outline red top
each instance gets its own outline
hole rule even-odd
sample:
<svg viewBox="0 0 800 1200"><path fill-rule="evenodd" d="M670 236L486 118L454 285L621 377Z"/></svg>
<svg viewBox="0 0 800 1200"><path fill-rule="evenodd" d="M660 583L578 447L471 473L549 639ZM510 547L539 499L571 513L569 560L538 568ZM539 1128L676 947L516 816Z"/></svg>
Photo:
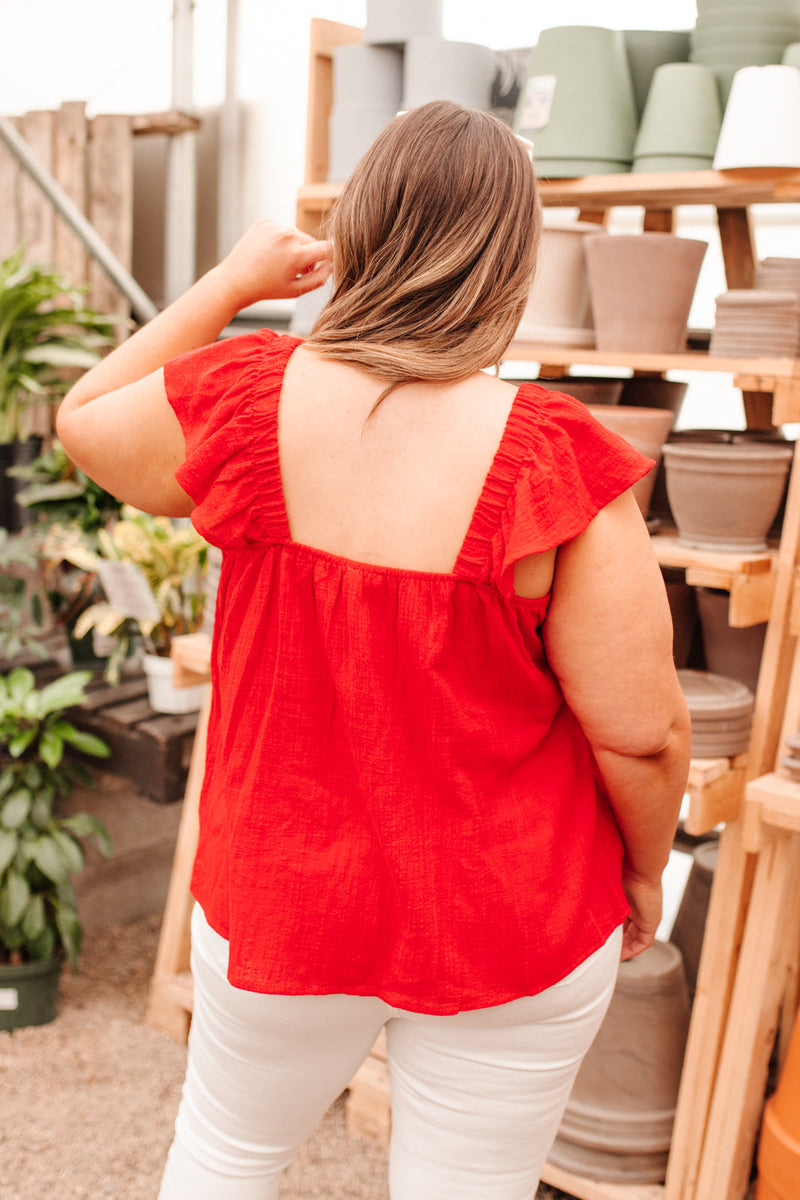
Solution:
<svg viewBox="0 0 800 1200"><path fill-rule="evenodd" d="M291 541L282 491L277 440L278 401L285 366L299 340L264 330L185 354L165 365L166 391L184 430L187 456L175 477L197 504L191 520L202 535L224 551L212 656L213 698L192 890L213 929L230 941L229 980L244 989L278 994L337 993L375 996L404 1009L440 1014L504 1003L556 983L602 944L628 911L620 881L621 841L587 742L546 663L540 629L549 601L513 595L513 563L578 535L601 508L645 474L653 464L595 421L578 401L531 384L520 386L454 569L445 574L363 564Z"/></svg>

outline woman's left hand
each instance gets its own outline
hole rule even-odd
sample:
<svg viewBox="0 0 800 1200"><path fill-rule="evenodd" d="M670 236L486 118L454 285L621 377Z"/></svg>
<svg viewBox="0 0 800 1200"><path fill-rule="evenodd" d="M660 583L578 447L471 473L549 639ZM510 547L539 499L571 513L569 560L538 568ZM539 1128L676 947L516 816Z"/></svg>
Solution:
<svg viewBox="0 0 800 1200"><path fill-rule="evenodd" d="M219 283L224 286L239 309L263 300L295 298L322 285L331 273L332 247L329 241L318 241L290 226L284 226L265 219L257 221L242 237L214 271Z"/></svg>

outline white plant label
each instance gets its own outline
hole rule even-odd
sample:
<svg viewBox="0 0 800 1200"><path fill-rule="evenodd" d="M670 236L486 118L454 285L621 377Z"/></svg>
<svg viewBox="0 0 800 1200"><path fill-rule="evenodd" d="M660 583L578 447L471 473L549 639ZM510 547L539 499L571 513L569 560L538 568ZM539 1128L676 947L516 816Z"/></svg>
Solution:
<svg viewBox="0 0 800 1200"><path fill-rule="evenodd" d="M553 75L539 75L530 77L526 82L523 100L520 125L523 129L537 132L545 127L549 123L557 77Z"/></svg>
<svg viewBox="0 0 800 1200"><path fill-rule="evenodd" d="M18 990L15 988L0 988L0 1011L16 1011L19 1007L19 1001Z"/></svg>
<svg viewBox="0 0 800 1200"><path fill-rule="evenodd" d="M142 571L136 564L127 561L105 560L98 565L98 572L104 590L110 604L121 616L143 622L159 622L160 613L151 589Z"/></svg>

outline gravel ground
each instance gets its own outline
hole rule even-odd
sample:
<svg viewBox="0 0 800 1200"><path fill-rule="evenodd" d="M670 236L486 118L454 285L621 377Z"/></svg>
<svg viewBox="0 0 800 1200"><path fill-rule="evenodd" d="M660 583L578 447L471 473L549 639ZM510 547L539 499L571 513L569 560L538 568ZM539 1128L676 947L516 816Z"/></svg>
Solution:
<svg viewBox="0 0 800 1200"><path fill-rule="evenodd" d="M51 1025L0 1034L0 1200L155 1200L170 1140L185 1066L185 1049L144 1023L148 987L161 918L148 918L131 924L87 934L80 974L64 973L59 1016ZM290 1169L281 1192L282 1200L388 1200L385 1151L367 1140L346 1137L344 1102L340 1097ZM542 1184L536 1200L554 1200L565 1195Z"/></svg>

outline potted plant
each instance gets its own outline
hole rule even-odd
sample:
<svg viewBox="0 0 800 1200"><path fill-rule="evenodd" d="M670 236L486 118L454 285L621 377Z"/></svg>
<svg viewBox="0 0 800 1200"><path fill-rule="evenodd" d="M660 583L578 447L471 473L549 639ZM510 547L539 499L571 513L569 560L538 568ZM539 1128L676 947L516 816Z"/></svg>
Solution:
<svg viewBox="0 0 800 1200"><path fill-rule="evenodd" d="M71 287L63 277L46 267L24 263L22 248L0 262L0 485L0 524L12 530L19 528L22 519L15 501L16 484L4 474L7 467L29 461L39 452L41 440L31 436L33 408L37 403L57 401L66 393L76 372L89 368L98 361L100 351L112 342L112 320L85 308L82 289Z"/></svg>
<svg viewBox="0 0 800 1200"><path fill-rule="evenodd" d="M145 647L144 664L151 704L159 712L185 712L200 707L204 688L172 689L170 656L172 637L197 632L203 623L208 545L187 522L152 516L125 506L122 518L108 530L98 530L96 549L74 528L53 526L45 542L46 553L60 557L83 570L98 572L109 599L94 604L79 617L74 633L79 637L93 630L116 641L105 676L114 683L133 636L141 634ZM110 564L128 564L125 572L108 569Z"/></svg>
<svg viewBox="0 0 800 1200"><path fill-rule="evenodd" d="M6 473L24 484L15 500L34 518L29 533L39 550L45 591L53 617L66 631L74 665L97 666L99 657L91 633L78 640L73 633L80 614L103 596L95 572L82 570L59 558L53 559L46 554L48 530L54 526L69 526L78 530L90 546L97 549L97 532L120 518L122 503L85 475L69 458L60 443L55 439L48 449L29 463L10 468Z"/></svg>
<svg viewBox="0 0 800 1200"><path fill-rule="evenodd" d="M59 805L70 798L77 783L91 780L78 755L108 756L108 748L98 737L81 731L65 718L65 711L85 699L84 687L91 673L74 671L38 689L32 671L17 667L0 679L0 998L0 1030L45 1023L54 1019L59 977L64 957L76 966L83 936L71 876L82 869L84 858L82 840L94 835L102 853L111 853L106 828L90 814L59 815Z"/></svg>

